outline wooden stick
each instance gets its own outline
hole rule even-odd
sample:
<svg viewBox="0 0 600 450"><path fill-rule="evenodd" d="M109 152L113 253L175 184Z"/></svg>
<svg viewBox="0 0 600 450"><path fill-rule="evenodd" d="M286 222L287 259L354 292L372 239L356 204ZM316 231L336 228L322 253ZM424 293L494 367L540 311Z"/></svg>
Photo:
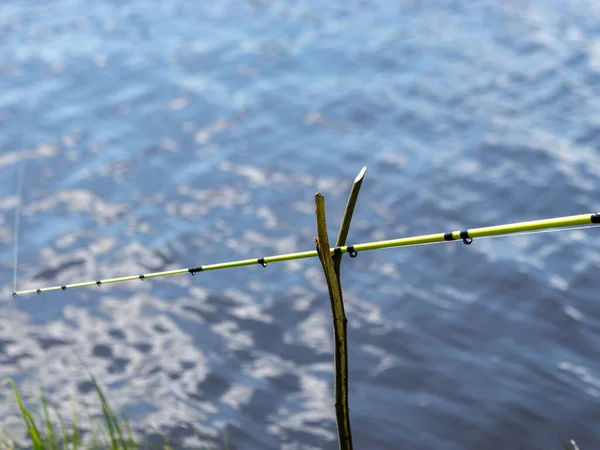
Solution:
<svg viewBox="0 0 600 450"><path fill-rule="evenodd" d="M327 231L325 203L322 193L317 193L315 197L318 238L315 238L316 247L323 269L328 286L333 316L334 339L335 385L335 406L339 445L340 450L352 450L352 445L348 399L348 369L347 346L347 320L345 314L340 280L334 266L334 262L331 256Z"/></svg>
<svg viewBox="0 0 600 450"><path fill-rule="evenodd" d="M336 247L342 247L346 245L346 240L350 227L350 225L359 193L367 168L365 165L358 174L355 179L351 189L341 225L336 242ZM333 257L335 269L338 279L340 276L340 267L343 254L335 254Z"/></svg>

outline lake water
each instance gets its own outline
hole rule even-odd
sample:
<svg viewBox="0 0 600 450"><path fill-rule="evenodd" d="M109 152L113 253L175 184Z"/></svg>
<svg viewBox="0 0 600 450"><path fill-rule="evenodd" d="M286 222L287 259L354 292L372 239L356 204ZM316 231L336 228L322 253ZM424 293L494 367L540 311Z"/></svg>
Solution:
<svg viewBox="0 0 600 450"><path fill-rule="evenodd" d="M368 168L348 241L354 243L597 211L600 207L600 3L589 1L268 1L162 1L4 0L0 10L0 378L13 377L34 399L41 380L52 404L69 416L74 398L98 411L88 372L97 377L115 407L126 412L136 430L155 440L161 432L182 448L198 448L228 435L231 449L337 449L334 412L331 313L320 263L313 259L172 277L12 298L14 229L20 171L24 169L17 288L24 289L314 249L314 192L325 194L331 235L337 232L352 180L364 164ZM545 234L359 253L356 259L345 258L342 268L349 330L350 402L355 449L560 449L560 437L576 439L582 450L595 449L600 439L600 305L599 301L600 231L594 229ZM8 386L0 406L1 428L18 438L22 430Z"/></svg>

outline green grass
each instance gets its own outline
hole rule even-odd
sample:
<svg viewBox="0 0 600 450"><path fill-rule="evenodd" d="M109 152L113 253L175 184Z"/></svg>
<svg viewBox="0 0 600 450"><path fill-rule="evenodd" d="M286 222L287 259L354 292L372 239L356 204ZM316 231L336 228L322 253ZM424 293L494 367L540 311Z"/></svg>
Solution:
<svg viewBox="0 0 600 450"><path fill-rule="evenodd" d="M0 436L0 449L17 450L28 448L36 450L137 450L154 448L164 450L172 450L165 436L162 443L153 446L136 442L127 418L123 416L119 417L112 408L95 378L91 378L102 412L100 423L94 422L88 413L89 426L90 431L86 433L82 432L76 408L74 403L70 424L66 424L58 411L50 405L43 390L40 388L40 413L34 414L26 405L13 379L8 380L17 403L18 409L26 429L26 434L30 442L25 448L9 438ZM229 450L227 431L225 429L223 446L224 450Z"/></svg>
<svg viewBox="0 0 600 450"><path fill-rule="evenodd" d="M130 426L125 417L119 418L108 402L102 390L94 378L92 380L102 411L102 426L94 426L90 417L91 427L91 435L85 443L79 427L79 422L75 406L70 426L66 424L59 412L51 408L42 389L41 392L41 417L37 417L27 408L13 379L9 380L13 392L30 441L30 448L34 450L75 450L79 449L94 450L104 449L121 450L128 450L139 449L140 445L134 440ZM13 450L22 449L19 445L8 438L0 437L0 447ZM167 445L162 448L169 448Z"/></svg>
<svg viewBox="0 0 600 450"><path fill-rule="evenodd" d="M569 440L570 444L568 444L565 440L561 438L561 441L563 445L566 450L580 450L575 441L573 440Z"/></svg>

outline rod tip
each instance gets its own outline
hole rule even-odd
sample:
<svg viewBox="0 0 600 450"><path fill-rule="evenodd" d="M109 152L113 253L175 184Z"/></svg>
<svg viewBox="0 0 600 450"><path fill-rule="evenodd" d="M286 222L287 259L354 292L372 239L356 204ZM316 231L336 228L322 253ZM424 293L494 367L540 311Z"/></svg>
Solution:
<svg viewBox="0 0 600 450"><path fill-rule="evenodd" d="M17 297L17 293L15 291L14 293L13 291L12 296L16 298Z"/></svg>

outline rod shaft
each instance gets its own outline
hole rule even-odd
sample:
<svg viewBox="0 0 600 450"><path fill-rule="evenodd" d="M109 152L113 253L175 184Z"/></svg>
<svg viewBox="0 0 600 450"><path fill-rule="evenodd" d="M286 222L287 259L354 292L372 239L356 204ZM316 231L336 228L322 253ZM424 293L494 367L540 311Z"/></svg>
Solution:
<svg viewBox="0 0 600 450"><path fill-rule="evenodd" d="M532 221L507 224L441 233L431 234L345 246L330 249L331 254L337 252L354 254L354 252L400 247L405 247L433 243L456 241L463 241L469 244L473 238L497 236L540 230L559 229L592 224L600 224L600 212L584 214ZM231 268L259 264L265 266L270 263L317 257L317 250L285 254L213 264L190 268L98 280L14 292L13 296L55 291L90 286L145 279L189 273L193 275L198 272Z"/></svg>

